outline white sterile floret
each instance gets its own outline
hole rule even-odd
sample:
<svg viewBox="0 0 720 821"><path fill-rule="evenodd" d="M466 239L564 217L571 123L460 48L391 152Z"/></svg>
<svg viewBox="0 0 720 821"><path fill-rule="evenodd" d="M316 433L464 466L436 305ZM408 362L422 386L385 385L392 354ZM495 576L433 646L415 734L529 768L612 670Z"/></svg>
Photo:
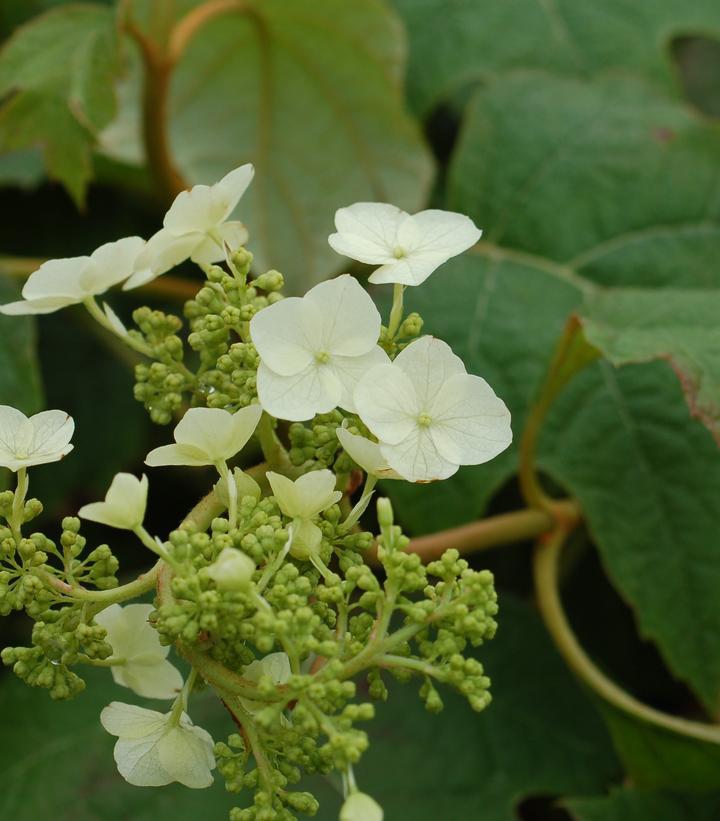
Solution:
<svg viewBox="0 0 720 821"><path fill-rule="evenodd" d="M340 812L339 821L383 821L384 815L382 807L370 796L361 792L354 792L348 796L343 805Z"/></svg>
<svg viewBox="0 0 720 821"><path fill-rule="evenodd" d="M325 510L340 500L342 493L335 490L336 476L330 470L324 469L305 474L294 481L280 474L269 471L267 477L280 510L287 516L293 519L291 553L297 558L307 558L317 550L322 539L322 531L312 520Z"/></svg>
<svg viewBox="0 0 720 821"><path fill-rule="evenodd" d="M231 171L214 185L197 185L178 194L165 216L162 228L148 240L145 250L139 259L137 273L126 282L124 289L135 288L148 282L188 259L200 264L211 264L225 259L224 243L235 250L247 241L248 235L245 227L241 222L228 220L253 178L254 170L252 164L246 164Z"/></svg>
<svg viewBox="0 0 720 821"><path fill-rule="evenodd" d="M27 467L58 461L70 452L74 447L70 442L74 432L74 420L66 413L59 410L44 411L28 418L20 411L10 406L0 405L0 466L7 468L14 472Z"/></svg>
<svg viewBox="0 0 720 821"><path fill-rule="evenodd" d="M79 510L78 515L82 518L120 529L135 530L143 523L147 504L148 486L148 480L146 474L140 479L129 473L119 473L114 477L105 497L105 501L87 504Z"/></svg>
<svg viewBox="0 0 720 821"><path fill-rule="evenodd" d="M214 782L211 772L215 765L213 738L203 729L194 725L187 714L172 712L165 714L128 704L113 702L103 710L99 719L107 732L118 737L114 750L114 757L120 774L132 785L153 787L178 782L190 788L199 789L208 787Z"/></svg>
<svg viewBox="0 0 720 821"><path fill-rule="evenodd" d="M262 415L262 408L258 405L250 405L232 414L226 410L214 408L191 408L185 414L174 430L175 444L158 447L147 455L145 463L152 467L177 465L194 466L217 465L235 456L245 445L253 434Z"/></svg>
<svg viewBox="0 0 720 821"><path fill-rule="evenodd" d="M30 314L47 314L103 293L113 286L128 279L136 269L136 262L145 245L145 241L139 237L129 237L101 245L89 256L50 260L44 263L29 277L22 290L23 300L0 306L0 312L13 315Z"/></svg>
<svg viewBox="0 0 720 821"><path fill-rule="evenodd" d="M378 366L369 371L356 387L355 398L361 419L378 439L380 450L388 465L409 481L420 482L447 478L457 471L459 465L485 463L508 447L512 440L509 410L483 378L468 374L462 362L443 341L427 336L413 342L399 354L391 365Z"/></svg>
<svg viewBox="0 0 720 821"><path fill-rule="evenodd" d="M380 315L372 300L359 283L350 275L344 275L316 286L301 298L294 297L282 300L258 312L250 322L251 338L261 358L257 376L258 399L265 410L277 418L295 421L309 420L317 414L329 412L339 406L354 411L353 390L359 379L368 368L390 360L377 344L381 326Z"/></svg>
<svg viewBox="0 0 720 821"><path fill-rule="evenodd" d="M249 585L256 567L255 562L247 554L233 547L226 547L220 553L216 559L207 570L208 575L214 580L219 590L226 591L234 591L246 589Z"/></svg>
<svg viewBox="0 0 720 821"><path fill-rule="evenodd" d="M265 676L269 677L273 684L280 685L286 684L292 674L289 656L283 652L274 652L261 659L252 662L242 671L242 677L251 683L257 683ZM264 703L244 698L239 699L244 708L252 714L257 713L266 706Z"/></svg>
<svg viewBox="0 0 720 821"><path fill-rule="evenodd" d="M361 202L338 210L335 217L336 233L329 236L328 243L338 253L364 263L381 266L368 279L374 284L393 283L415 286L420 284L442 264L476 244L482 233L467 216L453 212L431 209L411 215L390 204Z"/></svg>
<svg viewBox="0 0 720 821"><path fill-rule="evenodd" d="M158 632L149 624L148 619L154 608L148 604L132 604L124 607L114 604L97 614L94 621L107 631L107 641L113 649L113 659L118 662L110 667L115 683L128 688L144 698L168 699L175 698L184 685L182 675L167 659L171 647L161 645Z"/></svg>
<svg viewBox="0 0 720 821"><path fill-rule="evenodd" d="M384 479L404 479L388 465L387 461L383 455L379 444L359 435L353 434L343 427L337 427L336 433L341 445L348 455L369 475Z"/></svg>

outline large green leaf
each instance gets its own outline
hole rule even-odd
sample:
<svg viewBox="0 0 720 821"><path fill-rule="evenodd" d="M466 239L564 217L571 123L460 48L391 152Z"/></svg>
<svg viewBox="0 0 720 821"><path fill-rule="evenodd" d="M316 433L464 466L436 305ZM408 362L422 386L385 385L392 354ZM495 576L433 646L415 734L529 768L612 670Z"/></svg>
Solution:
<svg viewBox="0 0 720 821"><path fill-rule="evenodd" d="M622 70L622 83L627 72L637 73L665 88L676 88L677 83L670 57L670 42L675 35L720 33L720 9L714 0L602 0L506 0L502 2L483 0L393 0L409 28L411 47L409 94L416 109L424 113L465 86L516 67L533 67L586 76L609 69Z"/></svg>
<svg viewBox="0 0 720 821"><path fill-rule="evenodd" d="M48 174L62 182L79 203L83 200L85 187L90 176L90 153L98 132L112 119L115 111L113 80L117 57L117 37L113 10L90 4L74 4L47 12L17 30L0 51L0 97L10 96L0 110L0 148L19 149L42 144Z"/></svg>
<svg viewBox="0 0 720 821"><path fill-rule="evenodd" d="M666 789L700 791L720 790L720 745L679 735L639 720L633 716L618 711L604 703L602 710L619 756L634 785L644 789Z"/></svg>
<svg viewBox="0 0 720 821"><path fill-rule="evenodd" d="M714 287L720 284L720 135L720 127L698 119L685 107L665 99L647 87L627 80L587 82L524 72L494 82L474 97L451 167L448 200L450 207L471 215L485 231L484 240L528 251L561 263L593 281L607 285Z"/></svg>
<svg viewBox="0 0 720 821"><path fill-rule="evenodd" d="M35 323L31 317L16 318L0 316L0 404L8 404L20 409L26 413L33 413L39 410L42 402L42 394L40 376L36 354ZM18 299L19 288L6 277L0 275L0 304Z"/></svg>
<svg viewBox="0 0 720 821"><path fill-rule="evenodd" d="M319 0L310 4L286 0L256 0L212 20L197 30L173 75L169 106L171 153L187 183L210 183L241 162L253 162L257 172L238 212L250 230L250 245L260 270L271 266L282 270L295 290L312 284L343 264L327 245L336 208L361 200L390 201L410 210L418 210L425 201L433 168L416 123L404 111L402 84L406 38L397 18L380 0ZM128 138L139 92L124 88L125 113L106 135L105 149L128 160Z"/></svg>
<svg viewBox="0 0 720 821"><path fill-rule="evenodd" d="M616 366L659 359L666 360L679 377L692 412L710 428L716 438L720 440L720 327L717 322L720 311L720 291L670 291L615 289L597 295L590 303L582 317L586 339Z"/></svg>
<svg viewBox="0 0 720 821"><path fill-rule="evenodd" d="M671 670L691 685L713 711L720 694L720 657L716 651L716 637L720 631L720 553L716 547L720 524L720 508L716 503L716 488L720 486L720 457L710 434L688 414L679 383L670 370L660 363L615 370L605 361L581 374L563 393L546 426L541 442L540 467L581 502L591 533L614 585L635 609L641 634L655 640ZM521 434L527 409L535 397L564 321L596 290L569 270L546 260L496 248L480 248L477 253L451 263L409 296L411 306L425 312L428 331L444 337L463 358L469 370L485 377L510 407L516 439ZM401 520L426 531L477 518L495 489L517 469L515 450L492 463L463 471L447 482L423 486L387 485L386 491L396 499ZM448 505L449 493L457 497Z"/></svg>
<svg viewBox="0 0 720 821"><path fill-rule="evenodd" d="M479 654L493 680L494 703L480 715L473 714L463 698L448 693L444 713L432 717L423 708L413 686L390 683L390 699L369 727L371 746L356 771L361 788L378 798L388 817L416 821L480 818L490 821L511 821L518 801L533 794L594 793L603 790L618 774L618 766L607 734L597 713L560 661L530 607L501 594L501 627L498 637ZM4 738L0 761L6 784L0 795L0 816L25 821L52 816L60 821L126 818L159 821L222 817L233 802L219 783L204 792L179 788L137 789L127 786L113 769L111 740L97 722L100 709L112 699L133 701L131 693L111 685L108 673L91 677L88 691L69 704L52 704L44 692L32 691L14 680L3 680L0 696ZM192 718L219 739L235 729L217 701L200 699L191 701ZM320 781L320 821L336 820L341 798Z"/></svg>
<svg viewBox="0 0 720 821"><path fill-rule="evenodd" d="M578 821L651 821L715 821L720 814L720 794L702 795L691 795L669 792L647 792L625 790L613 792L608 797L577 799L564 802Z"/></svg>

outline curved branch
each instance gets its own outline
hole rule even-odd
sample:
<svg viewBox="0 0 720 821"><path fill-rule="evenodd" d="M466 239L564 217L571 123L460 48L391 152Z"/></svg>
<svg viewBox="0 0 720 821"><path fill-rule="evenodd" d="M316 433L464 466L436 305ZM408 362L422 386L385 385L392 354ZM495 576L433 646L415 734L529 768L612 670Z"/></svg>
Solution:
<svg viewBox="0 0 720 821"><path fill-rule="evenodd" d="M569 531L558 528L548 538L539 541L535 550L533 563L536 594L540 611L546 626L558 650L567 664L581 680L604 699L617 708L639 719L667 730L703 741L720 744L720 725L698 722L670 715L647 705L625 691L599 669L586 653L575 636L564 612L559 592L558 577L558 561Z"/></svg>
<svg viewBox="0 0 720 821"><path fill-rule="evenodd" d="M429 562L440 558L447 549L457 549L463 556L504 545L534 539L556 527L558 518L569 524L577 523L580 518L580 509L573 500L562 500L554 503L554 516L544 510L530 508L497 515L478 521L412 539L405 551L421 555L423 562ZM365 556L370 564L378 566L377 546L375 544Z"/></svg>
<svg viewBox="0 0 720 821"><path fill-rule="evenodd" d="M212 0L194 8L176 23L170 35L168 50L168 56L174 65L182 56L190 41L197 33L199 29L216 17L229 13L247 11L247 4L242 0Z"/></svg>
<svg viewBox="0 0 720 821"><path fill-rule="evenodd" d="M169 145L168 122L168 96L172 72L174 64L168 53L150 39L131 21L125 21L125 31L138 43L144 66L142 131L147 163L163 198L169 201L188 186L173 163Z"/></svg>

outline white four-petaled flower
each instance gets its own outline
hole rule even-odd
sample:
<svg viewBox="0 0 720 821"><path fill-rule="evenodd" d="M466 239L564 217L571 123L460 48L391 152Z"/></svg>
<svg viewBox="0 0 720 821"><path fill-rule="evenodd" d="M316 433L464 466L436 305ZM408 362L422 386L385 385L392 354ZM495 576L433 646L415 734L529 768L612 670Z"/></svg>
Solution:
<svg viewBox="0 0 720 821"><path fill-rule="evenodd" d="M235 456L244 446L253 434L262 414L262 408L258 405L252 405L241 409L233 414L222 409L212 408L191 408L185 414L174 430L175 444L158 447L147 455L145 463L152 467L176 465L196 466L217 465Z"/></svg>
<svg viewBox="0 0 720 821"><path fill-rule="evenodd" d="M119 473L114 477L105 497L105 501L87 504L79 510L78 515L82 518L120 529L134 530L143 524L147 504L148 484L147 476L143 475L140 479L129 473Z"/></svg>
<svg viewBox="0 0 720 821"><path fill-rule="evenodd" d="M267 477L280 510L287 516L293 519L292 530L292 541L290 551L296 558L308 558L316 552L322 539L322 531L312 520L325 510L340 500L342 493L335 490L336 476L328 469L306 473L294 481L280 474L269 471Z"/></svg>
<svg viewBox="0 0 720 821"><path fill-rule="evenodd" d="M254 173L253 165L245 164L230 172L214 185L197 185L178 194L164 218L162 228L148 240L147 246L138 260L138 270L124 285L125 290L135 288L148 282L188 259L200 264L210 264L223 260L225 256L224 243L235 250L246 242L248 235L245 227L241 222L228 220L251 181Z"/></svg>
<svg viewBox="0 0 720 821"><path fill-rule="evenodd" d="M28 314L46 314L99 295L133 275L138 257L145 246L145 241L139 237L129 237L101 245L89 256L50 260L44 263L29 277L22 290L23 300L0 306L0 312L13 315Z"/></svg>
<svg viewBox="0 0 720 821"><path fill-rule="evenodd" d="M114 757L120 774L131 784L138 786L163 786L176 781L195 790L208 787L213 783L212 770L215 766L213 738L203 729L194 725L186 712L178 713L174 710L166 714L132 705L117 702L113 702L101 712L101 723L107 732L118 737L114 750Z"/></svg>
<svg viewBox="0 0 720 821"><path fill-rule="evenodd" d="M462 362L443 341L427 336L413 342L399 354L391 365L376 366L365 375L356 388L355 399L360 417L379 441L380 450L388 465L409 481L420 482L447 478L456 472L459 465L484 463L505 450L512 441L509 411L483 378L468 374Z"/></svg>
<svg viewBox="0 0 720 821"><path fill-rule="evenodd" d="M74 420L66 413L59 410L44 411L29 418L20 411L10 406L0 405L0 465L16 472L20 469L51 462L58 461L72 450L73 446L70 442L74 432Z"/></svg>
<svg viewBox="0 0 720 821"><path fill-rule="evenodd" d="M149 624L148 619L154 608L148 604L133 604L122 607L118 604L112 604L95 617L95 622L107 631L107 641L113 649L113 657L118 662L110 667L115 683L129 688L144 698L168 699L175 698L184 685L182 675L167 659L171 647L161 645L157 631Z"/></svg>
<svg viewBox="0 0 720 821"><path fill-rule="evenodd" d="M353 390L361 376L373 365L388 362L388 357L377 344L381 326L381 317L371 298L353 277L345 275L315 286L302 298L295 297L282 300L258 312L250 323L251 337L261 359L257 376L258 398L264 409L277 418L295 421L307 420L320 413L326 413L339 406L354 411Z"/></svg>
<svg viewBox="0 0 720 821"><path fill-rule="evenodd" d="M419 285L443 263L474 245L480 238L481 232L467 216L453 212L431 209L411 215L391 204L362 202L337 210L335 218L336 233L329 236L329 244L338 253L361 262L380 266L369 278L373 284L394 283L414 286Z"/></svg>

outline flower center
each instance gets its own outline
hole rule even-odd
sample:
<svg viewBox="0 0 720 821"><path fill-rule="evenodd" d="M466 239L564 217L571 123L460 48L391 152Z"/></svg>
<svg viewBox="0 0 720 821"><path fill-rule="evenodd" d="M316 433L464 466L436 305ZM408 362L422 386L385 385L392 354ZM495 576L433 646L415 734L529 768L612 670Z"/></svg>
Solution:
<svg viewBox="0 0 720 821"><path fill-rule="evenodd" d="M429 414L425 413L421 413L417 419L417 424L421 427L429 427L432 422L432 418Z"/></svg>
<svg viewBox="0 0 720 821"><path fill-rule="evenodd" d="M326 364L329 362L330 356L327 351L319 351L315 353L315 359L318 364Z"/></svg>
<svg viewBox="0 0 720 821"><path fill-rule="evenodd" d="M406 254L405 250L401 247L400 246L396 246L393 252L393 254L396 259L400 259L405 258Z"/></svg>

